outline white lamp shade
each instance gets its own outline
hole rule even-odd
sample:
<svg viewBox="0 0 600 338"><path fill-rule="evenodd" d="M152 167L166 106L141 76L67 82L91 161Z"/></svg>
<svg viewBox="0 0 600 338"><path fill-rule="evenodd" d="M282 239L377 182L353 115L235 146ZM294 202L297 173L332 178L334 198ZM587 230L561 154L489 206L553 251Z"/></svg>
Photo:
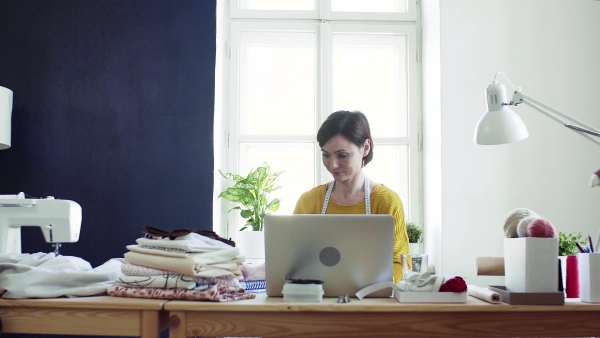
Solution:
<svg viewBox="0 0 600 338"><path fill-rule="evenodd" d="M496 145L516 142L525 139L529 136L526 126L520 117L503 103L507 102L506 95L506 88L502 85L495 82L486 87L487 103L488 109L480 119L477 124L475 132L474 140L476 144L485 145Z"/></svg>
<svg viewBox="0 0 600 338"><path fill-rule="evenodd" d="M0 86L0 150L7 149L11 147L11 114L13 102L13 93L10 89Z"/></svg>
<svg viewBox="0 0 600 338"><path fill-rule="evenodd" d="M477 125L475 132L475 143L482 145L496 145L516 142L525 139L529 136L526 126L520 117L512 110L506 107L498 111L489 111L484 113Z"/></svg>

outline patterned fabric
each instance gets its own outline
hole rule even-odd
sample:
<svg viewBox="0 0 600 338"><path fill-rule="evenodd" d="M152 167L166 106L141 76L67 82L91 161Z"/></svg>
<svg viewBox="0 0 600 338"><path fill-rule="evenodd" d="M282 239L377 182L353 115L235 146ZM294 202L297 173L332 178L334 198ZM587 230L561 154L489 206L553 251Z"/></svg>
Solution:
<svg viewBox="0 0 600 338"><path fill-rule="evenodd" d="M170 273L170 271L152 268L133 264L126 263L121 266L122 273L129 276L150 276L168 274Z"/></svg>
<svg viewBox="0 0 600 338"><path fill-rule="evenodd" d="M119 286L115 285L108 287L107 292L110 296L136 298L145 298L160 299L179 300L202 301L211 301L220 302L240 300L251 299L256 298L255 294L245 292L242 288L230 286L218 283L206 290L167 289L157 288L139 288Z"/></svg>
<svg viewBox="0 0 600 338"><path fill-rule="evenodd" d="M245 281L243 280L239 282L241 287L246 290L253 290L266 289L266 280L251 280Z"/></svg>
<svg viewBox="0 0 600 338"><path fill-rule="evenodd" d="M176 272L157 269L127 263L121 264L121 270L124 275L129 276L156 276L175 275L179 275ZM227 277L193 277L197 283L209 283L214 284L219 283L232 286L240 286L238 279L231 278Z"/></svg>
<svg viewBox="0 0 600 338"><path fill-rule="evenodd" d="M165 288L194 289L203 285L205 289L210 285L215 283L197 283L194 277L182 275L170 275L157 276L121 276L116 281L116 285L132 287L157 288Z"/></svg>

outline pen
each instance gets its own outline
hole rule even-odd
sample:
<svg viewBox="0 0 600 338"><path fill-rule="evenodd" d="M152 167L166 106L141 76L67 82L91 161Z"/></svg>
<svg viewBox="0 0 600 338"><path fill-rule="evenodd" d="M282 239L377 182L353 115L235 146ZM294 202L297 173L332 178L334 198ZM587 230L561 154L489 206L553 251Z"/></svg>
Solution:
<svg viewBox="0 0 600 338"><path fill-rule="evenodd" d="M598 236L595 243L595 248L600 248L600 229L599 231Z"/></svg>
<svg viewBox="0 0 600 338"><path fill-rule="evenodd" d="M588 238L590 249L590 253L594 253L594 249L591 236L588 232Z"/></svg>
<svg viewBox="0 0 600 338"><path fill-rule="evenodd" d="M575 242L575 243L577 247L581 253L586 253L586 250L577 242Z"/></svg>

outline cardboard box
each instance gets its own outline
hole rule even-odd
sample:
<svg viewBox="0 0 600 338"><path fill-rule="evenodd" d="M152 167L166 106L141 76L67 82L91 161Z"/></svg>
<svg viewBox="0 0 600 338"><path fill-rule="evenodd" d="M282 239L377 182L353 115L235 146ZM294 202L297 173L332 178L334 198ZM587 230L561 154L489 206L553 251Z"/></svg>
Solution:
<svg viewBox="0 0 600 338"><path fill-rule="evenodd" d="M578 261L580 296L580 301L588 303L600 303L600 253L580 253L577 255Z"/></svg>
<svg viewBox="0 0 600 338"><path fill-rule="evenodd" d="M489 286L489 289L500 294L502 298L502 302L511 305L564 305L564 296L563 292L511 292L507 290L505 286Z"/></svg>
<svg viewBox="0 0 600 338"><path fill-rule="evenodd" d="M514 292L558 292L558 238L541 238L527 237L525 238L504 238L504 245L505 275L505 282L507 291Z"/></svg>
<svg viewBox="0 0 600 338"><path fill-rule="evenodd" d="M458 293L454 292L402 292L394 289L394 297L398 302L403 303L466 303L468 294L467 292L462 292Z"/></svg>

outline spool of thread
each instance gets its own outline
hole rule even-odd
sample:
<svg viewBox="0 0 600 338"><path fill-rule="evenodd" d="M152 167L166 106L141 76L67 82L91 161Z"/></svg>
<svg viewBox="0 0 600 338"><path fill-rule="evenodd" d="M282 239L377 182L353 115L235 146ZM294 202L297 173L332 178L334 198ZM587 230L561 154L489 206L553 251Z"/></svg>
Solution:
<svg viewBox="0 0 600 338"><path fill-rule="evenodd" d="M578 257L574 255L566 256L566 287L565 289L567 298L579 298L580 296L579 280L578 263Z"/></svg>

